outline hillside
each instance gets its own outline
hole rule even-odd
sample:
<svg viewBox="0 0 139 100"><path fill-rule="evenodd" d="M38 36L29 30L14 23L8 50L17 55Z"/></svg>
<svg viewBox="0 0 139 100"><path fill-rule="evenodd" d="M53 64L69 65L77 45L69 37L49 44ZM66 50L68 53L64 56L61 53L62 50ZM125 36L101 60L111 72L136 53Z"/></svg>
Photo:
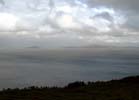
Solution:
<svg viewBox="0 0 139 100"><path fill-rule="evenodd" d="M135 76L133 77L128 77L118 80L113 80L105 82L97 81L99 82L90 82L86 83L82 82L76 82L68 84L66 87L61 88L55 87L51 88L47 87L32 87L21 89L6 89L1 91L0 94L0 100L139 100L139 76Z"/></svg>

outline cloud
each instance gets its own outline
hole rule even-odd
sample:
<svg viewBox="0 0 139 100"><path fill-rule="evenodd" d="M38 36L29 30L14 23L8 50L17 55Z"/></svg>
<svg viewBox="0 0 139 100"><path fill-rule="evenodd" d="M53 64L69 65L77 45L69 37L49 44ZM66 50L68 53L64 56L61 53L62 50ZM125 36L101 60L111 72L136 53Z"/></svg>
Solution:
<svg viewBox="0 0 139 100"><path fill-rule="evenodd" d="M98 43L102 42L114 44L112 43L124 43L128 44L129 42L133 42L138 43L139 41L134 37L138 36L139 30L138 20L139 16L138 9L138 4L139 4L138 0L123 0L119 1L115 0L72 0L69 1L65 0L58 1L60 0L21 0L0 0L0 37L5 36L11 37L14 36L14 41L18 41L18 39L24 38L23 42L30 37L32 43L28 43L29 45L33 44L34 46L34 41L41 41L40 44L48 40L51 41L60 41L58 40L64 41L66 46L67 42L69 45L71 40L79 45L83 42L85 44L90 43L94 44L94 39ZM9 38L6 39L9 41ZM42 38L43 42L41 42Z"/></svg>
<svg viewBox="0 0 139 100"><path fill-rule="evenodd" d="M11 31L15 30L16 24L16 23L18 20L18 18L12 14L8 13L0 13L0 30L3 31Z"/></svg>
<svg viewBox="0 0 139 100"><path fill-rule="evenodd" d="M113 21L113 17L107 12L103 12L103 13L98 14L93 17L101 18L111 21Z"/></svg>
<svg viewBox="0 0 139 100"><path fill-rule="evenodd" d="M5 3L3 0L2 0L0 0L0 4L1 6L6 4Z"/></svg>
<svg viewBox="0 0 139 100"><path fill-rule="evenodd" d="M139 5L138 7L139 1L137 0L123 0L119 1L115 0L102 0L104 1L100 0L86 0L86 1L90 7L95 6L99 6L97 7L103 6L115 9L115 11L116 9L118 13L119 12L124 15L124 19L126 19L126 20L122 28L125 28L125 30L130 30L129 34L132 34L131 30L135 32L138 32L139 25L137 24L138 22L139 14L138 9L139 11ZM121 34L124 33L123 31ZM121 22L120 20L119 22Z"/></svg>
<svg viewBox="0 0 139 100"><path fill-rule="evenodd" d="M105 6L113 8L120 10L121 10L132 11L130 10L134 11L138 11L139 7L139 5L138 7L139 1L137 0L119 0L121 1L113 0L102 0L104 1L100 0L84 0L89 3L88 4L91 6L97 6L95 5L100 6Z"/></svg>

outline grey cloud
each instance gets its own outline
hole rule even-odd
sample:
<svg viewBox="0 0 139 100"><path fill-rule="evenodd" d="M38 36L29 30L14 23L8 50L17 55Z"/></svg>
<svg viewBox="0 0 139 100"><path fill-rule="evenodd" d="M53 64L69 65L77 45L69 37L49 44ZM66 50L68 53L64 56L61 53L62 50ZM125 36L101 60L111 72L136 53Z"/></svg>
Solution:
<svg viewBox="0 0 139 100"><path fill-rule="evenodd" d="M139 23L138 25L139 21L138 18L139 20L139 13L135 13L137 14L133 13L130 15L128 15L127 20L123 27L136 32L139 32Z"/></svg>
<svg viewBox="0 0 139 100"><path fill-rule="evenodd" d="M0 0L0 3L1 5L5 5L5 2L2 0Z"/></svg>
<svg viewBox="0 0 139 100"><path fill-rule="evenodd" d="M62 1L56 0L19 0L0 0L0 5L6 5L0 7L5 10L0 11L1 16L0 17L0 25L5 27L0 27L0 37L7 32L8 38L3 38L2 42L8 44L8 41L13 41L13 45L19 46L20 44L24 45L29 45L31 46L37 43L40 45L46 42L50 46L49 42L56 47L57 40L61 42L57 45L72 45L76 44L77 45L81 45L81 43L87 44L89 40L94 40L98 42L102 42L112 41L116 41L116 39L120 41L124 40L128 43L134 40L138 42L137 38L134 37L138 35L139 28L138 21L139 15L137 10L139 9L138 5L139 1L137 0L119 0L121 1L113 0L82 0L84 1L76 0L60 0ZM9 16L13 16L11 18L12 20L16 19L18 20L6 22L9 24L3 23L3 19L7 21L6 16L9 20ZM133 29L137 34L131 37L132 32ZM4 15L6 17L1 17ZM11 30L8 30L8 26L9 28ZM12 38L15 36L17 38ZM94 41L89 42L93 43ZM30 40L26 39L29 38ZM127 34L124 33L127 32ZM7 25L12 25L10 26Z"/></svg>
<svg viewBox="0 0 139 100"><path fill-rule="evenodd" d="M137 35L139 34L139 23L138 25L139 21L138 23L139 15L139 0L119 0L121 1L115 0L86 0L90 6L90 7L99 6L97 7L102 6L109 7L114 9L118 11L125 16L126 20L126 22L122 25L119 27L123 28L123 31L118 32L117 34L121 35L122 36L127 36L127 38L129 34L134 34L135 36L135 34L131 32L136 32L136 36ZM113 29L113 31L112 34L115 35L114 33L115 33ZM130 32L128 33L124 34L126 33L125 32ZM105 18L105 16L102 17ZM124 30L125 28L125 31Z"/></svg>
<svg viewBox="0 0 139 100"><path fill-rule="evenodd" d="M94 17L98 17L106 19L106 20L113 21L113 17L107 12L103 12L103 13L95 15Z"/></svg>
<svg viewBox="0 0 139 100"><path fill-rule="evenodd" d="M139 8L138 3L139 5L139 0L119 0L121 1L115 0L85 0L89 3L87 4L90 4L91 7L91 5L96 6L96 5L99 6L106 6L111 7L116 9L130 11L130 10L137 11L138 11Z"/></svg>

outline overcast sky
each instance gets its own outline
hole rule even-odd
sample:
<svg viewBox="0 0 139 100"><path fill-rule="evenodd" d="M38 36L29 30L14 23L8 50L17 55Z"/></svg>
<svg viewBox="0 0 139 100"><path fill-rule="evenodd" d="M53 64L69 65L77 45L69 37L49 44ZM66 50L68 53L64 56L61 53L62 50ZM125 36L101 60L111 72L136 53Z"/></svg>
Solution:
<svg viewBox="0 0 139 100"><path fill-rule="evenodd" d="M15 48L26 47L36 46L43 47L51 47L80 46L98 44L104 44L115 45L115 44L124 46L131 45L138 46L139 44L139 6L139 0L0 0L0 48L11 47L17 47Z"/></svg>

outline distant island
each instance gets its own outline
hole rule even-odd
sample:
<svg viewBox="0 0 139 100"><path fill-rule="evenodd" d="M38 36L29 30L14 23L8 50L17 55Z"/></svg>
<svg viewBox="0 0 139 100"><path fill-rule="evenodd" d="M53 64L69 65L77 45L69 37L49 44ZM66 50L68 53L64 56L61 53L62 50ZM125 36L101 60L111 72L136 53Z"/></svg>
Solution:
<svg viewBox="0 0 139 100"><path fill-rule="evenodd" d="M34 86L26 88L21 89L15 88L17 89L4 89L1 91L0 92L0 100L139 100L139 76L133 76L131 77L127 77L122 79L116 80L112 80L105 82L104 81L90 82L84 83L86 82L77 82L71 83L66 86L62 88L58 87L38 87Z"/></svg>

